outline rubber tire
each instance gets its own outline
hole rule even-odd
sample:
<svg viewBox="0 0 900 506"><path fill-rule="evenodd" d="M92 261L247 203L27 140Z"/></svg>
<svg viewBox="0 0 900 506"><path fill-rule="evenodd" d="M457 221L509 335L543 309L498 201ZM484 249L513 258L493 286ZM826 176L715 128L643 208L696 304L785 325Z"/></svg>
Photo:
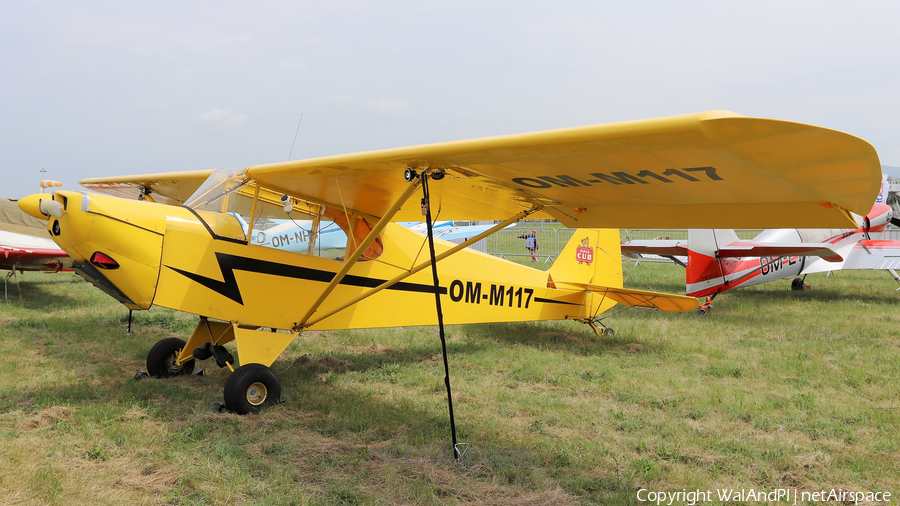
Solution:
<svg viewBox="0 0 900 506"><path fill-rule="evenodd" d="M230 376L225 383L224 392L224 398L225 406L231 411L238 414L258 413L262 409L279 403L281 398L281 385L276 375L270 368L261 364L252 363L238 367ZM248 390L255 383L262 383L267 391L266 399L259 405L252 404L247 397Z"/></svg>
<svg viewBox="0 0 900 506"><path fill-rule="evenodd" d="M195 360L191 360L179 366L174 366L174 361L186 344L184 340L172 337L160 340L150 350L147 357L147 371L150 376L157 378L166 378L185 375L189 375L193 372L195 365Z"/></svg>
<svg viewBox="0 0 900 506"><path fill-rule="evenodd" d="M802 278L798 277L792 280L791 286L791 290L794 291L800 291L805 290L806 286L804 283Z"/></svg>

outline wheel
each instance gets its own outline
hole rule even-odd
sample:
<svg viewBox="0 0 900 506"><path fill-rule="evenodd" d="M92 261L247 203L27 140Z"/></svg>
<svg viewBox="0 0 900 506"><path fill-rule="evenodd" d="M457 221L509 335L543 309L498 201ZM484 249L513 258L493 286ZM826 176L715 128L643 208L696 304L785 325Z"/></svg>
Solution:
<svg viewBox="0 0 900 506"><path fill-rule="evenodd" d="M802 278L798 277L792 280L791 287L792 291L801 291L805 289L806 289L806 285L804 283Z"/></svg>
<svg viewBox="0 0 900 506"><path fill-rule="evenodd" d="M194 371L195 361L191 360L181 365L177 365L176 360L179 354L186 344L184 340L177 338L166 338L156 343L150 350L147 357L147 369L150 376L158 378L165 378L183 375L189 375Z"/></svg>
<svg viewBox="0 0 900 506"><path fill-rule="evenodd" d="M696 314L699 316L704 317L708 315L709 309L707 308L701 307L697 309Z"/></svg>
<svg viewBox="0 0 900 506"><path fill-rule="evenodd" d="M248 364L239 367L231 374L226 382L224 390L224 399L226 407L237 414L257 413L263 408L277 404L281 397L281 388L279 380L271 369L261 364Z"/></svg>
<svg viewBox="0 0 900 506"><path fill-rule="evenodd" d="M614 336L615 334L615 332L613 328L607 327L604 330L603 334L606 336Z"/></svg>

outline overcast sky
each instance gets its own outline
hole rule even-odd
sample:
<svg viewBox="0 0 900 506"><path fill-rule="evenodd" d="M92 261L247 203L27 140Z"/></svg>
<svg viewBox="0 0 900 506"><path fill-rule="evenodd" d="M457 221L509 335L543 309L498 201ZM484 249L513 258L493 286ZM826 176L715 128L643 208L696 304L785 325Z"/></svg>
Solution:
<svg viewBox="0 0 900 506"><path fill-rule="evenodd" d="M722 109L743 114L809 123L851 133L872 142L885 165L900 165L900 1L615 1L560 2L502 1L262 1L120 1L34 1L5 3L0 18L0 197L18 198L39 191L40 168L72 190L81 178L239 166L385 148Z"/></svg>

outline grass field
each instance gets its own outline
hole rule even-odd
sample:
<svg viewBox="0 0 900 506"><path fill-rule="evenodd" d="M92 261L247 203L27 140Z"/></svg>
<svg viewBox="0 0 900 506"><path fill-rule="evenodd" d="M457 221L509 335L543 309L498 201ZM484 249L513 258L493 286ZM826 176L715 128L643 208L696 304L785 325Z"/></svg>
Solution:
<svg viewBox="0 0 900 506"><path fill-rule="evenodd" d="M303 334L272 367L282 380L286 402L254 417L213 413L227 375L210 361L203 364L208 374L170 380L134 380L152 343L169 335L187 336L196 322L189 316L160 309L136 313L133 334L125 335L126 310L73 274L20 276L22 299L11 284L10 300L0 302L0 504L78 505L82 504L259 505L478 504L497 505L640 504L638 490L669 492L711 490L716 505L718 490L864 491L900 492L900 321L895 281L881 272L844 272L807 278L813 290L792 294L785 280L720 296L710 316L613 309L606 321L617 333L601 338L575 322L501 324L448 327L448 343L459 440L471 445L461 465L450 462L449 429L439 338L432 327ZM683 270L670 264L626 265L626 287L683 293Z"/></svg>

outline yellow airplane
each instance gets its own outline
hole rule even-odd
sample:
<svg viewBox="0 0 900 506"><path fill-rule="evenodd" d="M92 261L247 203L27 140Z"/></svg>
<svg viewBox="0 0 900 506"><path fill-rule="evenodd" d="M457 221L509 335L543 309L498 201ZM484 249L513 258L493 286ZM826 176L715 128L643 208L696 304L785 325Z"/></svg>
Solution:
<svg viewBox="0 0 900 506"><path fill-rule="evenodd" d="M196 314L200 320L188 341L168 337L149 351L146 365L151 376L168 377L191 373L196 360L211 358L233 370L224 387L225 406L236 413L251 413L280 400L281 384L269 367L301 331L490 322L573 319L602 332L598 316L617 303L676 312L696 309L697 299L623 288L618 232L609 227L672 228L846 227L853 221L850 212L867 213L881 183L881 166L874 148L863 140L841 132L790 122L745 117L722 110L690 115L444 143L221 170L88 179L81 182L86 188L110 195L64 191L21 199L22 210L46 220L50 236L75 260L71 268L132 310L147 309L155 305ZM557 220L569 228L580 227L547 273L466 249L468 245L525 217ZM341 226L349 240L342 257L326 258L265 247L247 241L255 232L286 218L312 221L311 240L326 226ZM432 221L441 220L499 220L498 225L460 245L434 240L391 222ZM240 367L223 345L235 340Z"/></svg>

